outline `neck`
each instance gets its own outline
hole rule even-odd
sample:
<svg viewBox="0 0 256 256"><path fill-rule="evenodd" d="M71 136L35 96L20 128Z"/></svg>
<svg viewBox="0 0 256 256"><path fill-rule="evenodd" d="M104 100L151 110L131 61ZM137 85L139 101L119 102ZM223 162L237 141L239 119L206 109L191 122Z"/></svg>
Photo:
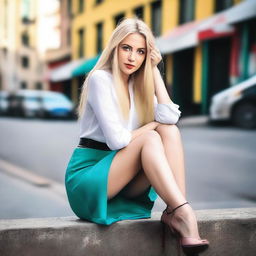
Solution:
<svg viewBox="0 0 256 256"><path fill-rule="evenodd" d="M123 73L122 74L122 79L125 85L128 87L129 81L129 75L127 75Z"/></svg>

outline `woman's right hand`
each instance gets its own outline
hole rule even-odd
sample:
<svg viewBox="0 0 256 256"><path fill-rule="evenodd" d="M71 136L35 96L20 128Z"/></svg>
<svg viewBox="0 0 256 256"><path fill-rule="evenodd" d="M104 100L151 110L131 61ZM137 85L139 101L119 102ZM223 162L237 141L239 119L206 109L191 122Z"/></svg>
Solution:
<svg viewBox="0 0 256 256"><path fill-rule="evenodd" d="M153 131L154 130L158 127L160 123L156 121L152 121L154 129L153 127Z"/></svg>
<svg viewBox="0 0 256 256"><path fill-rule="evenodd" d="M146 131L151 130L155 130L158 126L160 123L156 121L152 121L141 127L132 131L132 140L138 136L142 134Z"/></svg>

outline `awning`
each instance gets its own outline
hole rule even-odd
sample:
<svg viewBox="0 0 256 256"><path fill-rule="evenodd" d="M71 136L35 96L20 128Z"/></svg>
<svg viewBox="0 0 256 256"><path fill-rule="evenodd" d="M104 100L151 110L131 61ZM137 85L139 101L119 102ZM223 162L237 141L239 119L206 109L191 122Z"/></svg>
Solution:
<svg viewBox="0 0 256 256"><path fill-rule="evenodd" d="M74 69L73 69L72 73L72 77L83 76L87 74L87 73L91 71L97 62L100 56L100 54L99 54L95 57L94 57L82 62L79 66Z"/></svg>
<svg viewBox="0 0 256 256"><path fill-rule="evenodd" d="M156 44L162 54L172 53L180 50L196 46L199 42L201 40L213 38L230 35L234 32L234 27L231 25L248 19L256 16L256 0L246 0L241 3L234 6L228 9L218 13L208 18L203 20L190 22L183 25L179 26L172 30L168 32L164 35L156 39Z"/></svg>
<svg viewBox="0 0 256 256"><path fill-rule="evenodd" d="M81 64L84 60L85 59L80 59L78 60L74 60L66 64L62 65L61 66L51 70L49 76L49 80L53 82L56 82L68 80L72 78L72 71Z"/></svg>

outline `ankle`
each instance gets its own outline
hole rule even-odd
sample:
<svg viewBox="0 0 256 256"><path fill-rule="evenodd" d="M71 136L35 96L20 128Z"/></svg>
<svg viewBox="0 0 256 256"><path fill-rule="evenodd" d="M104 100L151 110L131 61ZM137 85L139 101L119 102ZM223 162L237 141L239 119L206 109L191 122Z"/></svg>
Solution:
<svg viewBox="0 0 256 256"><path fill-rule="evenodd" d="M188 218L193 212L193 211L190 205L188 204L186 204L181 207L175 210L173 214L175 218Z"/></svg>

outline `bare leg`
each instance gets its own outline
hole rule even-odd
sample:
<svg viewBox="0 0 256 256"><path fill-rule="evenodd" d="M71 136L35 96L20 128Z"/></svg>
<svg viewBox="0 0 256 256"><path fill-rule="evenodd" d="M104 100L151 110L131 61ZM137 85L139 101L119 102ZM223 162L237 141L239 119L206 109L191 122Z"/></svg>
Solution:
<svg viewBox="0 0 256 256"><path fill-rule="evenodd" d="M144 170L142 168L133 179L128 183L123 192L123 196L124 195L129 198L132 198L140 195L147 190L150 185L151 185L145 174Z"/></svg>
<svg viewBox="0 0 256 256"><path fill-rule="evenodd" d="M181 140L181 136L178 127L175 125L160 124L156 130L161 137L163 144L167 160L175 178L176 182L180 189L183 195L185 196L185 176L184 157L183 148ZM133 197L137 196L147 189L150 184L145 174L143 169L142 169L132 181L128 184L126 188L125 193L128 197Z"/></svg>
<svg viewBox="0 0 256 256"><path fill-rule="evenodd" d="M166 156L170 167L172 171L176 181L180 189L184 196L186 195L185 178L185 177L184 154L183 149L180 132L177 126L176 125L172 125L160 124L156 129L156 131L160 134L164 147Z"/></svg>
<svg viewBox="0 0 256 256"><path fill-rule="evenodd" d="M110 168L108 184L108 197L110 198L116 195L138 172L142 167L148 179L158 194L165 202L165 203L173 208L185 202L186 200L178 186L172 173L165 155L165 150L160 135L155 131L149 131L134 139L128 146L118 152L114 158ZM180 228L176 227L182 234L184 236L189 236L198 237L198 233L196 219L192 209L188 204L180 209L180 213L184 213L182 221L177 222Z"/></svg>
<svg viewBox="0 0 256 256"><path fill-rule="evenodd" d="M155 131L149 131L134 139L128 146L118 152L114 158L110 167L108 186L108 197L110 198L114 196L129 182L135 177L140 169L143 168L148 179L157 192L166 203L170 205L177 205L185 200L175 181L174 177L171 171L167 160L165 156L164 148L159 134Z"/></svg>

